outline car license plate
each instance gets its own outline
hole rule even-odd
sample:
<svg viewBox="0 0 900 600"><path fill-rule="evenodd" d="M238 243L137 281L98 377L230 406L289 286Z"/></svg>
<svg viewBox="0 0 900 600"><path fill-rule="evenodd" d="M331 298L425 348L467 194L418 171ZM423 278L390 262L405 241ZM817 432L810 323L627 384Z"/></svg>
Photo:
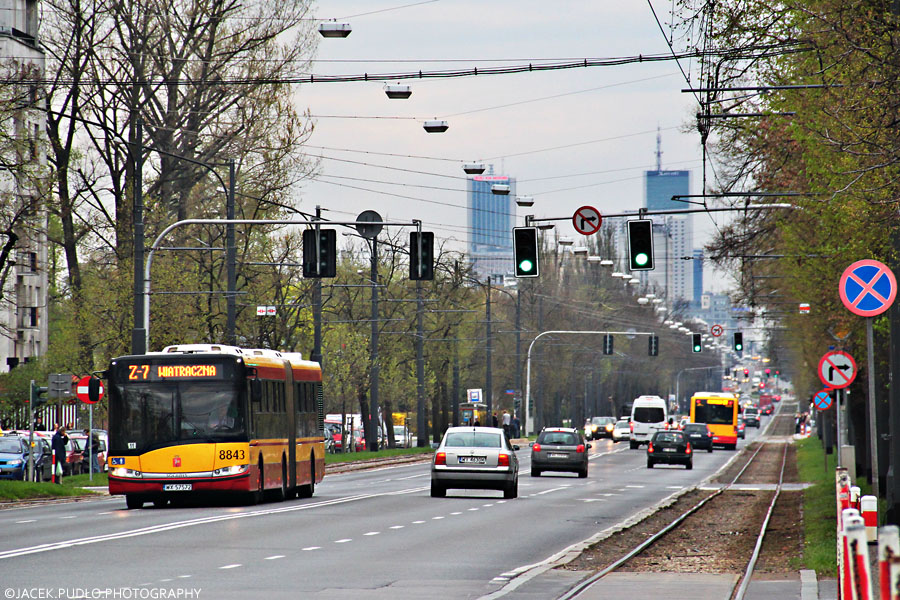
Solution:
<svg viewBox="0 0 900 600"><path fill-rule="evenodd" d="M163 491L192 491L192 484L188 483L175 483L171 484L163 484Z"/></svg>
<svg viewBox="0 0 900 600"><path fill-rule="evenodd" d="M701 436L701 434L691 434L690 437L693 438L700 438Z"/></svg>
<svg viewBox="0 0 900 600"><path fill-rule="evenodd" d="M674 448L662 448L663 452L674 452L677 450Z"/></svg>
<svg viewBox="0 0 900 600"><path fill-rule="evenodd" d="M549 453L548 456L550 458L568 458L568 455L564 453Z"/></svg>
<svg viewBox="0 0 900 600"><path fill-rule="evenodd" d="M486 456L461 456L457 458L459 464L486 464Z"/></svg>

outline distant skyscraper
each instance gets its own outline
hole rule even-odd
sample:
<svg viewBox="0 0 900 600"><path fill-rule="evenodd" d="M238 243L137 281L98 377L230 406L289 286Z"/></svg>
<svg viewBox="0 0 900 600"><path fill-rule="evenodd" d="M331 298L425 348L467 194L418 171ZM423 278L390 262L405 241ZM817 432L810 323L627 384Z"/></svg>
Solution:
<svg viewBox="0 0 900 600"><path fill-rule="evenodd" d="M492 275L502 275L514 273L513 255L512 230L515 224L516 211L515 196L515 179L504 175L494 175L491 169L488 174L471 177L467 181L469 244L469 258L475 272L480 279ZM509 195L494 194L491 187L496 184L509 186Z"/></svg>
<svg viewBox="0 0 900 600"><path fill-rule="evenodd" d="M700 306L703 293L703 276L704 256L703 249L695 249L693 251L693 301L695 308Z"/></svg>

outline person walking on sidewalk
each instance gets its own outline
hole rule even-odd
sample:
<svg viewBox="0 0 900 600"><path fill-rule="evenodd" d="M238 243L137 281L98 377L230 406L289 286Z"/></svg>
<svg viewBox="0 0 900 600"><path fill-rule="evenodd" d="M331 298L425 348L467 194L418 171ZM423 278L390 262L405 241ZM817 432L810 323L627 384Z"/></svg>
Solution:
<svg viewBox="0 0 900 600"><path fill-rule="evenodd" d="M66 462L67 454L67 446L69 439L66 433L65 427L59 427L51 440L51 447L55 457L55 464L53 476L55 483L60 484L64 466Z"/></svg>

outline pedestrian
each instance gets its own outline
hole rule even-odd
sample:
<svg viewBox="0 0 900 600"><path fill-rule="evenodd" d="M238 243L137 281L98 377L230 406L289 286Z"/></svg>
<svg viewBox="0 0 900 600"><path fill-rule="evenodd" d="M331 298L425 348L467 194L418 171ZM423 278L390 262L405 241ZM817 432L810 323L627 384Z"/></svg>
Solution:
<svg viewBox="0 0 900 600"><path fill-rule="evenodd" d="M502 417L502 426L505 434L508 438L511 432L510 430L511 420L511 416L508 412L504 410Z"/></svg>
<svg viewBox="0 0 900 600"><path fill-rule="evenodd" d="M520 436L520 420L518 416L517 416L512 419L513 437L518 439Z"/></svg>
<svg viewBox="0 0 900 600"><path fill-rule="evenodd" d="M67 446L69 439L66 433L66 428L59 427L51 440L51 445L55 458L55 464L53 476L55 483L60 484L63 473L63 466L66 462Z"/></svg>
<svg viewBox="0 0 900 600"><path fill-rule="evenodd" d="M89 459L91 463L94 473L100 473L99 457L100 447L100 443L99 436L96 432L92 433L88 430L84 430L85 435L87 435L89 439L89 444L86 440L85 447L86 445L86 450L89 454Z"/></svg>
<svg viewBox="0 0 900 600"><path fill-rule="evenodd" d="M35 420L34 430L37 431L41 431L45 429L45 426L41 417L37 417Z"/></svg>
<svg viewBox="0 0 900 600"><path fill-rule="evenodd" d="M498 418L495 411L493 414L492 412L492 427L496 428L499 426L498 419Z"/></svg>

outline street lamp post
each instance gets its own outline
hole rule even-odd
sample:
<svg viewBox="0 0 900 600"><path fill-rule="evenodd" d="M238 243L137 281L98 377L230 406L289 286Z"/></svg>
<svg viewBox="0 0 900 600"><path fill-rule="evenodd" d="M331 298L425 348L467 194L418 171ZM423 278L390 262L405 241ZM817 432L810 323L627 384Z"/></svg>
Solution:
<svg viewBox="0 0 900 600"><path fill-rule="evenodd" d="M492 417L493 413L492 394L493 387L492 380L492 334L491 311L491 280L489 275L487 279L486 310L486 349L485 396L487 411L485 426L493 426Z"/></svg>
<svg viewBox="0 0 900 600"><path fill-rule="evenodd" d="M370 272L371 294L371 324L370 347L370 407L369 412L370 426L367 431L368 435L367 446L370 451L377 451L377 436L376 429L378 425L378 397L379 375L378 352L378 338L379 334L378 327L378 309L377 268L378 264L377 253L377 236L373 236L370 240Z"/></svg>

